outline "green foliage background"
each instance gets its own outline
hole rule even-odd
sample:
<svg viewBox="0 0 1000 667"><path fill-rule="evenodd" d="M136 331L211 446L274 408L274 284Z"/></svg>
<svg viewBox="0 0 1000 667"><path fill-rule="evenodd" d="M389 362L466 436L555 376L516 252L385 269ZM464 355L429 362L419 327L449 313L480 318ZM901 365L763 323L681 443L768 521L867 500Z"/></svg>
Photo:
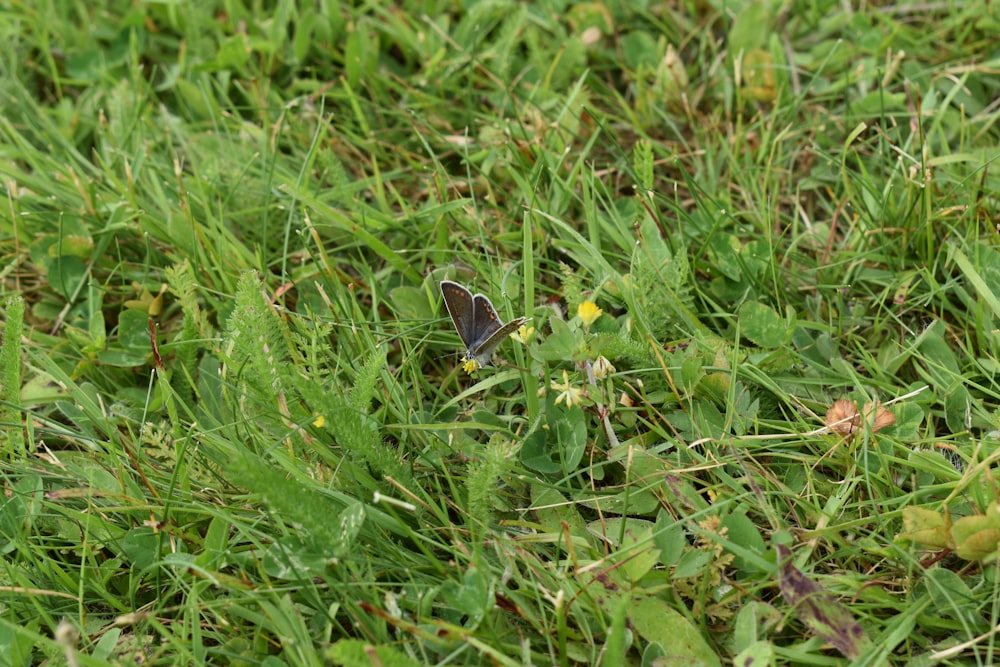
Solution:
<svg viewBox="0 0 1000 667"><path fill-rule="evenodd" d="M997 7L987 4L704 2L159 2L0 4L0 173L7 202L0 216L2 486L0 501L0 653L9 664L725 664L993 664L999 615L997 474L999 304ZM438 291L446 277L490 296L503 318L530 317L527 327L500 347L496 365L466 376ZM849 427L823 416L842 397L862 413ZM884 427L867 403L888 407L894 423Z"/></svg>

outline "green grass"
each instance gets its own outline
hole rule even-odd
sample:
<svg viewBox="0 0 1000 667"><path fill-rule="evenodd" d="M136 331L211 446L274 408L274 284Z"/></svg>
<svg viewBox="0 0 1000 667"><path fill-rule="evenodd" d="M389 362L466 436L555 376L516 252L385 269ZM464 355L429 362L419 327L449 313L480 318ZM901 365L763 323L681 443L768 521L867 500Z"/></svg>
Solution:
<svg viewBox="0 0 1000 667"><path fill-rule="evenodd" d="M0 520L0 654L7 664L458 665L787 664L990 665L1000 660L1000 523L996 472L1000 449L1000 254L997 8L982 3L867 5L848 13L846 3L453 3L85 3L68 1L0 7L0 171L6 196L0 219L0 422L2 429ZM460 342L440 302L439 281L448 277L490 296L505 320L525 314L529 327L499 348L497 364L470 376L462 370ZM837 398L889 407L895 424L877 428L870 411L847 436L823 419Z"/></svg>

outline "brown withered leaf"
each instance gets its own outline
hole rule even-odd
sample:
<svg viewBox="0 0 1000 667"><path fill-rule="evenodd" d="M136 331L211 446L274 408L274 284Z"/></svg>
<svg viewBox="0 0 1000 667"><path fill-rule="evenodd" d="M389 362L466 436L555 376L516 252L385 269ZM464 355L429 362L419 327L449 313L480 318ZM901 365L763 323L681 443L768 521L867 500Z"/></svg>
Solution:
<svg viewBox="0 0 1000 667"><path fill-rule="evenodd" d="M894 425L896 421L895 415L889 410L881 404L868 402L865 406L864 411L866 417L871 415L874 409L874 419L871 421L872 425L872 431L876 432L884 428Z"/></svg>
<svg viewBox="0 0 1000 667"><path fill-rule="evenodd" d="M845 399L837 399L828 410L825 417L824 424L834 432L843 435L849 435L855 431L860 422L860 415L855 402Z"/></svg>
<svg viewBox="0 0 1000 667"><path fill-rule="evenodd" d="M870 646L870 641L861 625L856 621L849 609L818 584L807 577L793 565L790 550L782 545L775 545L779 561L778 578L779 588L784 599L792 608L796 616L815 635L827 642L846 657L853 659L860 657Z"/></svg>
<svg viewBox="0 0 1000 667"><path fill-rule="evenodd" d="M850 435L856 432L862 423L862 419L872 425L872 432L876 432L894 424L896 419L893 413L880 404L870 402L865 405L863 414L859 411L856 403L847 399L839 399L832 404L826 414L824 424L833 432L842 435Z"/></svg>

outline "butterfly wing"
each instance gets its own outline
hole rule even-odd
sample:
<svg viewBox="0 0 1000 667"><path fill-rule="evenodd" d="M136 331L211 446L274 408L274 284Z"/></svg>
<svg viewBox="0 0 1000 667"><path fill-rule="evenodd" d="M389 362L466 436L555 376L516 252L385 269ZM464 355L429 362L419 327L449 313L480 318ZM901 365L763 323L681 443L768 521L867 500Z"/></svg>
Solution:
<svg viewBox="0 0 1000 667"><path fill-rule="evenodd" d="M472 357L482 366L490 363L494 351L498 345L527 321L525 317L519 317L505 324L500 319L488 298L478 293L475 297L476 329L476 338L470 350Z"/></svg>
<svg viewBox="0 0 1000 667"><path fill-rule="evenodd" d="M474 322L474 331L473 340L468 346L478 357L483 346L496 332L502 328L503 324L489 298L482 294L475 294L473 306Z"/></svg>
<svg viewBox="0 0 1000 667"><path fill-rule="evenodd" d="M479 368L490 363L495 348L513 332L527 321L525 317L519 317L506 324L502 322L488 297L482 294L473 294L465 287L452 281L444 280L440 284L443 299L454 325L466 348L465 358Z"/></svg>
<svg viewBox="0 0 1000 667"><path fill-rule="evenodd" d="M475 340L475 301L471 292L463 286L452 281L444 280L440 284L443 300L455 327L459 335L467 349L471 348Z"/></svg>
<svg viewBox="0 0 1000 667"><path fill-rule="evenodd" d="M480 356L484 355L491 356L496 347L508 337L526 323L527 318L523 317L519 317L501 326L495 331L484 341L479 346L476 354Z"/></svg>

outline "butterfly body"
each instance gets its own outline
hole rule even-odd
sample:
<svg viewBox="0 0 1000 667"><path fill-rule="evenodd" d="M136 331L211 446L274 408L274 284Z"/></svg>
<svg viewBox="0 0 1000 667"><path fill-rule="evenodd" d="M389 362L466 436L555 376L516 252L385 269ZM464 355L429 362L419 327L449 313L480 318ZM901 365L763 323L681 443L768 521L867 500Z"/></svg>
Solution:
<svg viewBox="0 0 1000 667"><path fill-rule="evenodd" d="M490 363L493 353L499 344L527 321L525 317L519 317L505 324L500 319L489 298L482 294L474 294L462 285L449 280L445 280L440 283L443 300L455 327L466 348L465 361L467 370L475 370Z"/></svg>

